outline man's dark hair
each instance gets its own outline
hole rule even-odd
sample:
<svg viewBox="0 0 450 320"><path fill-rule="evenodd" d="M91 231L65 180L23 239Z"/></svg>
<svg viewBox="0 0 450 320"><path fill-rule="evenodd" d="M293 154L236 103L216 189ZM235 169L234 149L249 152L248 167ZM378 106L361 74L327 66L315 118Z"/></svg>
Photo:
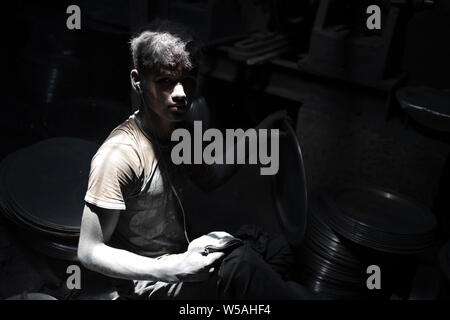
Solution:
<svg viewBox="0 0 450 320"><path fill-rule="evenodd" d="M146 74L162 68L172 69L179 65L188 70L192 70L197 68L201 57L201 46L200 42L192 32L191 32L183 25L166 20L162 21L158 20L130 40L130 45L134 66L140 74Z"/></svg>

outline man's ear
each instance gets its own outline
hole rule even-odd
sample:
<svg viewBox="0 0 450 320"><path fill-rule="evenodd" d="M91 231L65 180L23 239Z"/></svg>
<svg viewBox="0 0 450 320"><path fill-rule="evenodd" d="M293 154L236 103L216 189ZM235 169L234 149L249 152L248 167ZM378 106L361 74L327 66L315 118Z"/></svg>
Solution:
<svg viewBox="0 0 450 320"><path fill-rule="evenodd" d="M138 71L136 69L132 69L130 73L130 78L132 86L137 92L140 92L141 90L140 84L139 75Z"/></svg>

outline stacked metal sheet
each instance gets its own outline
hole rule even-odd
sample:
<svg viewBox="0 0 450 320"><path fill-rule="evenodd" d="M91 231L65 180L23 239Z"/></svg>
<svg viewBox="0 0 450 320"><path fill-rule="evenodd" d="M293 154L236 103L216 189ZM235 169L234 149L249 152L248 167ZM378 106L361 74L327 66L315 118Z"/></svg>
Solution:
<svg viewBox="0 0 450 320"><path fill-rule="evenodd" d="M388 298L396 286L395 282L401 283L398 287L405 287L409 276L414 273L414 254L422 251L433 243L433 233L436 225L435 218L428 209L410 199L388 191L373 188L350 186L322 189L311 197L309 204L308 226L305 239L301 249L302 255L302 269L300 282L317 292L334 299ZM383 274L383 290L369 290L366 282L369 276L366 268L371 265L379 266Z"/></svg>
<svg viewBox="0 0 450 320"><path fill-rule="evenodd" d="M375 188L348 186L329 190L324 198L328 209L324 211L326 221L331 228L344 237L358 244L384 252L404 254L421 252L432 244L434 239L434 230L436 226L436 220L428 208L413 200L393 192Z"/></svg>
<svg viewBox="0 0 450 320"><path fill-rule="evenodd" d="M11 154L0 163L0 210L4 217L11 222L24 241L36 249L50 256L71 260L76 260L76 251L84 203L83 199L86 191L91 159L99 145L79 139L65 138L56 138L40 142Z"/></svg>

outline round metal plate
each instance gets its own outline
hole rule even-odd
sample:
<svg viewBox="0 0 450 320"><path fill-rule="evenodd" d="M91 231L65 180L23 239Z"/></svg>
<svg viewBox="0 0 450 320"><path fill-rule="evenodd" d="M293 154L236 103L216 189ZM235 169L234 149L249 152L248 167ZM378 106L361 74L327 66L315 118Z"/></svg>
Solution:
<svg viewBox="0 0 450 320"><path fill-rule="evenodd" d="M409 253L421 251L432 243L434 230L436 226L436 220L429 209L413 200L390 191L375 188L355 186L345 186L338 188L328 189L327 194L324 198L328 209L324 211L327 224L337 233L350 240L361 245L386 252L401 253Z"/></svg>
<svg viewBox="0 0 450 320"><path fill-rule="evenodd" d="M295 247L299 246L302 242L304 237L307 221L307 190L303 159L301 149L296 134L294 130L288 121L283 121L280 131L286 133L280 137L279 150L279 171L272 177L272 187L276 208L278 215L278 220L285 235L290 244Z"/></svg>
<svg viewBox="0 0 450 320"><path fill-rule="evenodd" d="M15 215L19 215L25 220L30 221L36 225L52 230L71 233L78 232L81 224L81 216L84 203L83 199L87 184L91 159L98 147L96 144L78 139L57 138L47 140L21 150L10 156L9 170L4 173L3 180L9 198L7 203Z"/></svg>

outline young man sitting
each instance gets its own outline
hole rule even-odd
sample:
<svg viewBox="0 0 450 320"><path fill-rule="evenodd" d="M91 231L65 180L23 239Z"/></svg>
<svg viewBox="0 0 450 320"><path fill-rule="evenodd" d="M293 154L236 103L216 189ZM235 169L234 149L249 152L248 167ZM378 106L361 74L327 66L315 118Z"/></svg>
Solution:
<svg viewBox="0 0 450 320"><path fill-rule="evenodd" d="M235 299L252 298L256 299L289 298L298 299L311 297L305 289L293 282L287 282L257 253L248 245L243 245L227 255L223 252L204 252L207 244L225 243L234 237L224 232L214 232L189 242L181 196L184 182L189 178L201 184L206 188L217 186L226 181L236 169L225 165L188 167L173 165L170 156L172 146L171 135L176 128L191 128L185 119L195 94L197 70L200 57L200 48L194 37L184 29L165 21L152 29L141 33L130 42L135 69L131 70L131 83L141 98L139 110L112 132L92 159L88 188L85 199L86 203L83 214L78 253L79 259L85 267L111 277L126 280L127 290L119 290L123 297L153 298L215 299L224 298ZM269 127L284 115L278 114L267 117L260 127Z"/></svg>

